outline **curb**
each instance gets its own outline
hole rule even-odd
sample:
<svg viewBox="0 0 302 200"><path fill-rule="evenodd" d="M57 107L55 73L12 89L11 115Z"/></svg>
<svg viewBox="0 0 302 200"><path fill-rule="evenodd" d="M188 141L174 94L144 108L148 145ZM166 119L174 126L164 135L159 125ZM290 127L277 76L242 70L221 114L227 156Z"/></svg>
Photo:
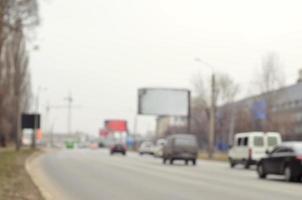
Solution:
<svg viewBox="0 0 302 200"><path fill-rule="evenodd" d="M36 152L31 155L31 156L26 159L25 164L25 168L31 179L36 187L37 187L41 194L44 199L45 200L54 200L54 199L50 193L44 188L39 184L39 180L38 180L37 176L31 166L34 160L41 156L41 155L45 153L45 151L41 150L38 152Z"/></svg>

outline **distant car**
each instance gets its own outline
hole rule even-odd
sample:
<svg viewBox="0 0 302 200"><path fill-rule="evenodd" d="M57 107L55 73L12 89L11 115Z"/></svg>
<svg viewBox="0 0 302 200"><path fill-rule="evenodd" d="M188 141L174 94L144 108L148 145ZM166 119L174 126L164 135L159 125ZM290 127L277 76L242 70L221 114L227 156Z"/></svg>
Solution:
<svg viewBox="0 0 302 200"><path fill-rule="evenodd" d="M239 133L235 135L234 145L229 151L228 155L231 168L238 164L243 164L247 170L251 165L255 165L262 158L266 157L265 151L271 151L275 146L280 144L282 140L280 134L276 132L266 132L268 133L260 132L247 132L243 133Z"/></svg>
<svg viewBox="0 0 302 200"><path fill-rule="evenodd" d="M98 145L99 148L104 148L105 146L106 145L102 142L99 142Z"/></svg>
<svg viewBox="0 0 302 200"><path fill-rule="evenodd" d="M126 155L127 149L125 145L123 144L115 144L111 146L110 150L110 154L112 155L116 153L120 153L121 154Z"/></svg>
<svg viewBox="0 0 302 200"><path fill-rule="evenodd" d="M146 141L142 143L139 148L139 154L141 155L148 154L152 155L155 153L153 152L154 148L153 150L154 146L153 143L149 141Z"/></svg>
<svg viewBox="0 0 302 200"><path fill-rule="evenodd" d="M98 144L94 142L92 142L89 144L89 148L94 150L98 148Z"/></svg>
<svg viewBox="0 0 302 200"><path fill-rule="evenodd" d="M65 141L65 147L68 149L74 149L75 147L75 142L71 141Z"/></svg>
<svg viewBox="0 0 302 200"><path fill-rule="evenodd" d="M197 140L195 136L190 134L177 134L167 137L167 142L163 149L163 156L162 156L164 165L169 159L170 164L173 164L174 160L184 160L186 165L187 165L189 161L192 161L193 165L196 165L196 161L198 156L198 145Z"/></svg>
<svg viewBox="0 0 302 200"><path fill-rule="evenodd" d="M287 181L297 181L301 180L302 176L302 142L287 142L275 147L272 152L267 152L267 157L260 160L257 166L257 170L259 178L264 179L267 175L271 174L284 175Z"/></svg>

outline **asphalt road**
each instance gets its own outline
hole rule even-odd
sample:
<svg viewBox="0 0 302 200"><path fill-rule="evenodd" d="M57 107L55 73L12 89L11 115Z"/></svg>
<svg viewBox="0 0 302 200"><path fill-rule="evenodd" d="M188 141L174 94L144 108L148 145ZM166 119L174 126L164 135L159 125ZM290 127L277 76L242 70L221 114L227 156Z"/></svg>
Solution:
<svg viewBox="0 0 302 200"><path fill-rule="evenodd" d="M36 159L34 166L41 182L40 186L51 194L53 199L64 200L70 199L75 200L146 200L150 199L163 200L171 199L176 200L201 199L208 200L213 199L234 200L238 199L251 200L267 200L269 199L280 200L302 199L302 183L288 183L283 181L282 177L272 176L265 180L258 180L255 170L247 170L240 168L230 169L227 163L211 161L199 161L197 166L186 166L181 162L176 162L174 166L168 165L163 165L160 159L157 159L150 156L140 156L134 153L128 153L126 157L118 155L110 156L108 150L85 150L64 150L43 155Z"/></svg>

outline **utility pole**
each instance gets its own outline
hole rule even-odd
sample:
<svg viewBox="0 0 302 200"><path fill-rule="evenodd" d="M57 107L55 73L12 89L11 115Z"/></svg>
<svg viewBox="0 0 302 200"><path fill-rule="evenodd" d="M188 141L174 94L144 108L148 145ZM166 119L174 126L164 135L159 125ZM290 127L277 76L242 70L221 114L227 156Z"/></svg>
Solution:
<svg viewBox="0 0 302 200"><path fill-rule="evenodd" d="M48 116L51 109L66 109L67 107L67 134L71 134L72 132L72 109L74 108L78 108L82 106L76 105L72 105L73 101L73 98L71 94L70 94L63 100L67 101L67 105L47 105L46 110L47 110L46 115L48 119ZM53 143L55 139L54 137L53 139L53 132L51 129L51 143L53 147Z"/></svg>
<svg viewBox="0 0 302 200"><path fill-rule="evenodd" d="M48 143L50 140L50 147L51 147L55 146L53 144L53 135L52 131L48 131L51 130L47 127L46 129L45 127L45 132L46 130L49 135L50 133L50 137ZM46 110L45 117L46 120L45 121L49 120L48 119L49 114L50 110L50 107L49 102L46 106Z"/></svg>
<svg viewBox="0 0 302 200"><path fill-rule="evenodd" d="M68 104L67 106L68 110L67 115L67 133L70 134L71 134L71 130L72 132L71 127L72 129L71 124L71 119L72 121L71 117L73 116L71 116L72 112L71 114L72 110L72 105L73 99L71 93L64 99L66 100Z"/></svg>
<svg viewBox="0 0 302 200"><path fill-rule="evenodd" d="M215 104L216 100L216 96L215 91L216 91L215 80L215 75L216 74L212 73L211 78L211 100L210 115L210 119L209 136L209 153L208 157L211 159L213 158L214 148L214 138L215 130L216 116L215 118L216 108Z"/></svg>

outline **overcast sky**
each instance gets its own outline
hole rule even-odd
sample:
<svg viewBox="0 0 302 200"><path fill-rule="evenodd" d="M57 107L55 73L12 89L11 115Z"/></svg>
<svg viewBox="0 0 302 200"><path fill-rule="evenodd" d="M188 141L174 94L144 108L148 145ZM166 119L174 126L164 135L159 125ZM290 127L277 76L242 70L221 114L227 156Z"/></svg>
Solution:
<svg viewBox="0 0 302 200"><path fill-rule="evenodd" d="M133 129L133 120L136 110L137 88L148 86L192 88L191 80L194 74L200 73L205 77L210 76L210 70L193 59L199 57L215 66L217 71L227 73L237 82L241 85L242 96L248 95L250 84L261 64L262 57L269 52L275 51L280 57L288 85L297 79L297 70L302 67L302 1L298 0L189 0L42 0L40 5L41 25L36 32L38 37L35 42L40 46L39 50L31 52L31 66L33 82L33 92L37 93L38 86L48 89L40 92L40 108L45 117L45 107L48 103L52 106L67 105L64 99L71 91L76 106L73 110L72 130L77 130L97 134L98 128L103 125L103 120L108 118L129 119L129 128ZM56 109L52 108L45 122L46 129L52 128L57 132L67 132L67 108ZM155 128L152 120L140 117L138 127L141 132Z"/></svg>

